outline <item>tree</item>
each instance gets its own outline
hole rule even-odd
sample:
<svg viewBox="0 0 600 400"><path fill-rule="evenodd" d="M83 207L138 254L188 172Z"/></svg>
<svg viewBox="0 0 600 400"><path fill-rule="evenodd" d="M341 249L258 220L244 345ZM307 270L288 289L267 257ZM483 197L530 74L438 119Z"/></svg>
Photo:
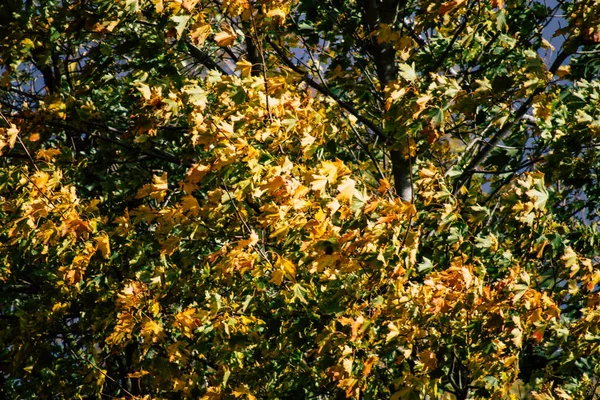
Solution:
<svg viewBox="0 0 600 400"><path fill-rule="evenodd" d="M7 398L380 398L595 398L600 376L598 357L600 303L598 255L599 82L600 4L595 1L485 1L142 0L13 0L0 3L1 48L0 209L0 392Z"/></svg>

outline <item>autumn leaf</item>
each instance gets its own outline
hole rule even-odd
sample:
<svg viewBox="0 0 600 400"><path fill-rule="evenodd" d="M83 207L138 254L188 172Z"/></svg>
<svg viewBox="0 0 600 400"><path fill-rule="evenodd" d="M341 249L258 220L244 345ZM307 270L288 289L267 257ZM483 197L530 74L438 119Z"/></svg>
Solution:
<svg viewBox="0 0 600 400"><path fill-rule="evenodd" d="M258 243L259 241L259 236L255 233L257 232L252 231L248 239L240 240L238 243L238 248L252 247Z"/></svg>
<svg viewBox="0 0 600 400"><path fill-rule="evenodd" d="M153 183L144 185L141 189L139 189L136 195L137 199L149 196L155 200L162 201L166 195L166 192L168 188L167 174L165 171L161 176L155 175L153 177Z"/></svg>
<svg viewBox="0 0 600 400"><path fill-rule="evenodd" d="M11 124L9 128L0 128L0 156L2 153L2 147L8 146L10 150L13 148L17 139L19 132L19 130L15 124Z"/></svg>
<svg viewBox="0 0 600 400"><path fill-rule="evenodd" d="M70 398L152 396L158 398L432 398L584 398L592 396L598 364L600 294L597 169L600 156L600 68L593 55L598 36L600 6L594 2L570 2L555 14L532 2L525 2L445 0L391 8L380 2L133 0L109 2L36 1L34 10L2 1L4 35L0 35L0 322L3 398L30 398L33 393L64 393Z"/></svg>
<svg viewBox="0 0 600 400"><path fill-rule="evenodd" d="M285 276L285 272L282 270L273 270L271 274L271 278L269 282L274 283L277 285L281 285Z"/></svg>
<svg viewBox="0 0 600 400"><path fill-rule="evenodd" d="M420 360L423 364L427 370L432 371L436 369L438 364L438 362L436 356L433 352L426 350L421 352L418 355Z"/></svg>
<svg viewBox="0 0 600 400"><path fill-rule="evenodd" d="M415 81L417 79L417 75L414 68L414 64L410 65L403 63L398 66L400 71L399 73L402 78L409 82Z"/></svg>
<svg viewBox="0 0 600 400"><path fill-rule="evenodd" d="M97 248L100 252L104 258L109 258L111 254L110 247L110 243L108 235L104 234L102 234L99 236L95 238Z"/></svg>
<svg viewBox="0 0 600 400"><path fill-rule="evenodd" d="M346 200L351 202L354 194L356 182L350 178L346 178L337 188L339 193L336 197L339 201Z"/></svg>
<svg viewBox="0 0 600 400"><path fill-rule="evenodd" d="M293 281L295 281L296 271L296 267L290 260L286 259L283 257L278 255L275 263L275 267L282 269L285 273L286 276Z"/></svg>
<svg viewBox="0 0 600 400"><path fill-rule="evenodd" d="M49 162L53 161L56 157L57 155L61 154L61 150L59 149L52 148L49 148L45 149L41 149L37 152L36 157L36 159L40 160L44 160L48 162Z"/></svg>
<svg viewBox="0 0 600 400"><path fill-rule="evenodd" d="M251 75L252 68L253 64L248 61L244 59L241 59L243 60L239 60L236 64L237 68L241 73L242 78L243 77L247 77Z"/></svg>
<svg viewBox="0 0 600 400"><path fill-rule="evenodd" d="M267 13L267 17L277 22L278 25L282 25L285 21L286 17L286 13L280 8L273 8L275 9L270 9Z"/></svg>
<svg viewBox="0 0 600 400"><path fill-rule="evenodd" d="M222 30L216 34L215 35L214 39L217 45L222 47L226 47L230 46L234 43L237 36L230 27L222 27Z"/></svg>
<svg viewBox="0 0 600 400"><path fill-rule="evenodd" d="M318 175L313 175L311 184L312 190L317 191L323 191L325 188L329 180L326 176Z"/></svg>
<svg viewBox="0 0 600 400"><path fill-rule="evenodd" d="M442 16L450 12L463 5L466 1L467 0L452 0L446 2L442 4L438 11L438 14Z"/></svg>

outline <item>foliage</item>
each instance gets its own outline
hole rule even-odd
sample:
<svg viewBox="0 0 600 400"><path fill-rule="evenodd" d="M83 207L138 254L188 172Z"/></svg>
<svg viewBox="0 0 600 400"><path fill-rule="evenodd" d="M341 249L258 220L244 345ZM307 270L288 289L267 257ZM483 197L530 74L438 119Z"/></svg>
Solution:
<svg viewBox="0 0 600 400"><path fill-rule="evenodd" d="M500 1L286 0L44 0L11 0L0 3L0 73L0 370L0 393L6 398L372 398L475 398L593 399L599 382L600 304L598 253L600 83L595 53L600 52L600 4L591 0L575 2Z"/></svg>

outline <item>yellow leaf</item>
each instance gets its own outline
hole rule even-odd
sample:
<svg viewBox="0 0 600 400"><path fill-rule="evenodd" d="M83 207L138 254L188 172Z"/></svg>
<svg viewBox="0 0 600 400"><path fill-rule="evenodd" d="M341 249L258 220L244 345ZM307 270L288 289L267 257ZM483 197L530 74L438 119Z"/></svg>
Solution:
<svg viewBox="0 0 600 400"><path fill-rule="evenodd" d="M475 80L475 81L478 85L477 90L476 88L475 93L484 93L492 90L491 82L487 79L489 78L485 78L481 80Z"/></svg>
<svg viewBox="0 0 600 400"><path fill-rule="evenodd" d="M100 252L104 258L109 258L111 254L110 248L110 244L108 236L106 234L102 234L95 239L97 248Z"/></svg>
<svg viewBox="0 0 600 400"><path fill-rule="evenodd" d="M136 199L142 198L148 196L154 199L161 201L165 198L166 192L168 188L168 184L167 173L165 172L160 176L154 175L152 184L148 184L144 185L141 189L139 189L136 195Z"/></svg>
<svg viewBox="0 0 600 400"><path fill-rule="evenodd" d="M296 272L296 267L294 263L278 255L275 263L275 267L282 269L289 277L290 279L295 280Z"/></svg>
<svg viewBox="0 0 600 400"><path fill-rule="evenodd" d="M461 269L462 274L464 279L466 288L468 288L471 286L473 279L473 277L469 270L465 267L463 266Z"/></svg>
<svg viewBox="0 0 600 400"><path fill-rule="evenodd" d="M236 38L236 34L230 29L232 28L227 27L223 28L222 26L223 30L215 35L214 39L217 45L223 47L231 46L234 42Z"/></svg>
<svg viewBox="0 0 600 400"><path fill-rule="evenodd" d="M247 77L251 75L252 66L254 66L250 62L244 59L241 59L243 60L239 60L236 64L237 68L241 73L242 78L243 77Z"/></svg>
<svg viewBox="0 0 600 400"><path fill-rule="evenodd" d="M145 84L140 82L141 83L138 83L137 89L139 90L145 100L150 100L152 96L151 90L149 86Z"/></svg>
<svg viewBox="0 0 600 400"><path fill-rule="evenodd" d="M276 193L274 192L278 190L278 189L286 184L286 181L284 177L278 175L268 180L268 182L264 184L260 187L261 191L267 189L271 195Z"/></svg>
<svg viewBox="0 0 600 400"><path fill-rule="evenodd" d="M164 9L164 5L163 0L152 0L153 3L155 7L156 12L160 14L161 13L162 13Z"/></svg>
<svg viewBox="0 0 600 400"><path fill-rule="evenodd" d="M577 255L574 251L570 246L568 246L565 251L564 255L560 258L564 263L567 268L571 267L577 263Z"/></svg>
<svg viewBox="0 0 600 400"><path fill-rule="evenodd" d="M384 178L379 180L379 186L377 190L381 195L385 195L389 190L391 188L391 184L390 183L387 179Z"/></svg>
<svg viewBox="0 0 600 400"><path fill-rule="evenodd" d="M256 396L252 395L248 387L246 386L239 386L239 387L234 390L233 390L232 394L237 398L246 395L246 399L249 400L256 400Z"/></svg>
<svg viewBox="0 0 600 400"><path fill-rule="evenodd" d="M220 388L216 387L209 387L207 390L206 394L200 399L202 400L217 400L221 398Z"/></svg>
<svg viewBox="0 0 600 400"><path fill-rule="evenodd" d="M336 163L328 161L323 161L319 170L319 172L321 175L326 177L329 183L333 183L337 180L338 174L338 167Z"/></svg>
<svg viewBox="0 0 600 400"><path fill-rule="evenodd" d="M184 363L188 361L189 355L184 343L179 341L168 346L166 350L170 362L179 362Z"/></svg>
<svg viewBox="0 0 600 400"><path fill-rule="evenodd" d="M193 25L190 29L190 39L193 44L197 47L201 47L212 32L212 28L211 28L210 24L198 23Z"/></svg>
<svg viewBox="0 0 600 400"><path fill-rule="evenodd" d="M313 144L315 141L317 139L306 132L305 131L301 140L301 147L304 149L309 146Z"/></svg>
<svg viewBox="0 0 600 400"><path fill-rule="evenodd" d="M72 213L67 216L63 222L61 226L61 235L64 236L70 233L74 233L76 237L82 236L87 237L88 234L92 232L92 230L88 222L80 219L79 215Z"/></svg>
<svg viewBox="0 0 600 400"><path fill-rule="evenodd" d="M149 374L149 371L146 370L142 370L140 371L129 373L127 374L127 378L139 379L140 378L145 375ZM106 372L104 369L103 371L106 373Z"/></svg>
<svg viewBox="0 0 600 400"><path fill-rule="evenodd" d="M190 195L187 195L182 198L182 211L184 212L188 212L192 216L196 216L198 215L200 210L200 206L198 202L194 196Z"/></svg>
<svg viewBox="0 0 600 400"><path fill-rule="evenodd" d="M199 0L183 0L182 3L183 8L187 11L190 12L192 12Z"/></svg>
<svg viewBox="0 0 600 400"><path fill-rule="evenodd" d="M10 150L13 148L16 142L19 131L15 124L11 124L10 128L0 128L0 151L7 143Z"/></svg>
<svg viewBox="0 0 600 400"><path fill-rule="evenodd" d="M562 66L561 66L557 69L556 74L560 79L564 78L569 75L570 75L571 71L571 66L569 65L564 65Z"/></svg>
<svg viewBox="0 0 600 400"><path fill-rule="evenodd" d="M222 121L219 125L219 129L221 133L222 133L228 138L234 135L234 129L233 125L228 123L224 121Z"/></svg>
<svg viewBox="0 0 600 400"><path fill-rule="evenodd" d="M257 244L259 240L259 237L253 229L248 239L240 240L238 243L238 248L251 247Z"/></svg>
<svg viewBox="0 0 600 400"><path fill-rule="evenodd" d="M36 157L36 159L40 160L42 159L46 161L51 162L58 155L62 152L58 149L50 148L48 149L41 149L37 152Z"/></svg>
<svg viewBox="0 0 600 400"><path fill-rule="evenodd" d="M286 13L282 10L278 8L274 8L276 9L269 10L267 13L267 17L272 19L276 21L278 25L283 25L284 22L286 17Z"/></svg>
<svg viewBox="0 0 600 400"><path fill-rule="evenodd" d="M143 325L141 331L142 335L145 337L145 340L155 342L161 339L165 336L163 326L159 323L153 320L147 320Z"/></svg>
<svg viewBox="0 0 600 400"><path fill-rule="evenodd" d="M186 176L183 183L181 185L183 189L186 193L190 194L198 188L197 183L211 170L210 166L203 165L199 164L195 164L186 172Z"/></svg>
<svg viewBox="0 0 600 400"><path fill-rule="evenodd" d="M60 97L53 97L48 105L47 110L51 113L55 114L56 117L60 119L66 119L66 105L62 100Z"/></svg>
<svg viewBox="0 0 600 400"><path fill-rule="evenodd" d="M437 360L436 356L433 352L428 350L424 350L418 354L420 360L427 369L431 371L436 369L437 367Z"/></svg>
<svg viewBox="0 0 600 400"><path fill-rule="evenodd" d="M356 181L350 178L346 178L338 187L339 194L335 197L340 201L345 200L349 200L347 201L352 202L352 199L354 194Z"/></svg>
<svg viewBox="0 0 600 400"><path fill-rule="evenodd" d="M317 191L323 191L328 181L327 177L319 175L313 175L312 177L313 179L311 183L312 190Z"/></svg>
<svg viewBox="0 0 600 400"><path fill-rule="evenodd" d="M522 330L518 328L514 328L511 332L512 337L513 335L512 341L515 345L516 347L521 348L522 346L522 341L523 337L522 334Z"/></svg>
<svg viewBox="0 0 600 400"><path fill-rule="evenodd" d="M285 275L284 271L280 270L274 270L271 275L271 278L269 282L274 283L277 285L281 285L281 284L283 281Z"/></svg>
<svg viewBox="0 0 600 400"><path fill-rule="evenodd" d="M179 312L175 317L174 325L182 329L185 336L191 337L191 333L200 325L200 321L197 317L196 312L196 308L192 307L190 308L186 308L183 312Z"/></svg>
<svg viewBox="0 0 600 400"><path fill-rule="evenodd" d="M387 327L389 331L386 337L386 342L388 342L395 337L399 335L399 330L397 326L392 322L390 322L387 326Z"/></svg>
<svg viewBox="0 0 600 400"><path fill-rule="evenodd" d="M574 398L568 394L565 390L560 387L556 387L553 389L555 392L555 393L558 397L558 398L566 400L571 400Z"/></svg>
<svg viewBox="0 0 600 400"><path fill-rule="evenodd" d="M362 373L365 377L369 375L373 365L378 359L378 357L376 356L370 356L367 361L364 362Z"/></svg>
<svg viewBox="0 0 600 400"><path fill-rule="evenodd" d="M339 210L339 209L341 205L337 199L333 199L333 200L329 202L326 206L330 211L332 216L334 214Z"/></svg>
<svg viewBox="0 0 600 400"><path fill-rule="evenodd" d="M549 41L542 37L541 40L541 47L545 49L550 49L548 50L554 51L555 49L554 47Z"/></svg>

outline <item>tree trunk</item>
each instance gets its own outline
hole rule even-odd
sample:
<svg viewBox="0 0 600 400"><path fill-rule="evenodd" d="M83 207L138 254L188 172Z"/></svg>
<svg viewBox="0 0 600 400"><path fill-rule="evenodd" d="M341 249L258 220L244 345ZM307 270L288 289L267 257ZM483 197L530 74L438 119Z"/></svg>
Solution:
<svg viewBox="0 0 600 400"><path fill-rule="evenodd" d="M373 57L380 86L382 92L389 83L397 78L398 68L395 59L397 55L392 43L379 43L374 34L370 40L367 50ZM413 189L411 173L411 162L398 148L397 144L392 141L397 140L397 135L391 134L392 142L388 143L396 193L404 201L412 202L413 196ZM376 31L379 27L381 23L387 24L391 24L396 20L399 10L403 3L397 0L363 0L364 19L367 30L371 33ZM381 119L385 121L385 114ZM387 131L390 131L389 126Z"/></svg>

